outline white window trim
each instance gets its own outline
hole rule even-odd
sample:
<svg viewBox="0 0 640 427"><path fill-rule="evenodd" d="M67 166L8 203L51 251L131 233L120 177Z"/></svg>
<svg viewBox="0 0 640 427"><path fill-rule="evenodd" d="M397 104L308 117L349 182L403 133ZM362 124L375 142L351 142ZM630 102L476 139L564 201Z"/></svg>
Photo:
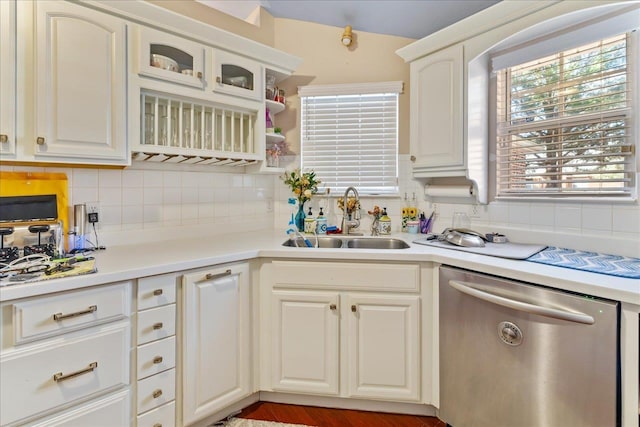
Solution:
<svg viewBox="0 0 640 427"><path fill-rule="evenodd" d="M396 115L395 120L396 130L395 139L396 145L395 150L395 186L384 185L379 187L381 192L367 190L361 187L357 188L363 197L369 196L384 197L397 197L399 190L399 153L397 152L398 146L400 120L399 119L399 96L403 91L404 85L402 81L392 81L390 82L357 83L330 85L320 85L302 86L298 87L298 94L301 99L307 97L331 97L367 95L396 95ZM339 191L342 186L358 185L358 182L350 183L342 183L338 180L336 184ZM301 163L304 162L304 141L301 141ZM301 117L301 131L303 139L305 134L304 122L304 117ZM316 171L317 175L322 179L322 172ZM304 115L304 109L301 104L301 115ZM308 166L304 165L303 167L313 169L313 166ZM332 184L330 187L334 189Z"/></svg>
<svg viewBox="0 0 640 427"><path fill-rule="evenodd" d="M489 164L491 177L490 184L493 201L532 201L578 203L590 202L599 203L634 204L639 200L640 190L640 131L633 132L631 136L632 142L635 147L636 172L635 187L632 191L630 197L584 196L561 197L549 195L532 194L524 196L520 195L496 195L496 181L495 170L497 166L495 161L496 127L496 121L492 119L490 135L491 153L492 160ZM630 68L631 75L638 76L640 71L640 21L640 8L636 5L632 5L622 11L617 11L602 17L591 19L589 23L595 24L605 20L610 26L597 26L599 35L609 36L629 31L629 25L639 30L631 33L629 50ZM548 44L548 40L553 40L553 35L572 34L588 34L588 27L584 28L586 24L584 22L576 26L576 32L573 27L557 31L551 31L543 36L539 36L531 41L506 48L493 50L488 59L488 72L495 84L495 61L501 61L501 65L513 60L516 48L526 49L537 42L543 41ZM631 129L640 129L640 78L633 78L629 92L631 105L633 109L631 116ZM495 92L490 96L490 115L494 117L496 105ZM534 58L529 55L526 59L518 58L521 63ZM584 43L591 43L593 37L589 36ZM507 59L495 59L506 55ZM625 19L615 20L619 16ZM537 52L535 48L530 52ZM574 40L572 37L566 40ZM562 48L556 50L561 52Z"/></svg>

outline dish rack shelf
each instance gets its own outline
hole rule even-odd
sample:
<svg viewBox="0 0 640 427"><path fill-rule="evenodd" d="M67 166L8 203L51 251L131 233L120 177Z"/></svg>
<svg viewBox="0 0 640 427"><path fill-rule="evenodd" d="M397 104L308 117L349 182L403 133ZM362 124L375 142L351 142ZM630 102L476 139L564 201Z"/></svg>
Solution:
<svg viewBox="0 0 640 427"><path fill-rule="evenodd" d="M227 165L242 166L254 163L262 158L257 153L257 139L256 130L258 111L244 109L190 100L144 91L141 95L141 116L142 122L140 140L140 144L133 152L133 160L174 163Z"/></svg>

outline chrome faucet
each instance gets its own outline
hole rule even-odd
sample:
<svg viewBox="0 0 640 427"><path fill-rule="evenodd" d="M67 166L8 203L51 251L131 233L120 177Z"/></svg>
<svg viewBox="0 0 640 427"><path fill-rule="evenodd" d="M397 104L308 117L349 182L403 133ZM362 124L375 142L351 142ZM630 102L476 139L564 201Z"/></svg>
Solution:
<svg viewBox="0 0 640 427"><path fill-rule="evenodd" d="M349 186L345 191L343 198L343 204L344 208L343 213L342 229L344 235L362 235L362 233L354 233L350 230L359 227L360 223L359 195L355 187ZM348 213L348 194L352 191L356 200L356 207L354 207L354 212L352 212L352 218Z"/></svg>

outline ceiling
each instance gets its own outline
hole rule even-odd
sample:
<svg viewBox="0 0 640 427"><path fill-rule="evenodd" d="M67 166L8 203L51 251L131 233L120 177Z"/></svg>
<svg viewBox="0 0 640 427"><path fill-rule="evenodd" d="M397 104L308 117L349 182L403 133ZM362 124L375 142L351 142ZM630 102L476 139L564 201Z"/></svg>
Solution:
<svg viewBox="0 0 640 427"><path fill-rule="evenodd" d="M196 0L202 3L250 22L255 18L255 8L262 6L275 18L286 18L339 27L351 25L355 32L359 31L399 36L415 39L422 38L460 20L495 4L501 0Z"/></svg>

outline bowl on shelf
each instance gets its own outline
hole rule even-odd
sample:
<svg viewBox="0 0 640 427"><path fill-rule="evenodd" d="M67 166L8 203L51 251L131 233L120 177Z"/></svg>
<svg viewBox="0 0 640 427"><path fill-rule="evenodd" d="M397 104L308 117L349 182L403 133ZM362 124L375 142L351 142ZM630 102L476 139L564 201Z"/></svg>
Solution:
<svg viewBox="0 0 640 427"><path fill-rule="evenodd" d="M179 71L178 63L174 60L168 57L162 55L156 54L151 54L151 61L150 65L154 67L159 68L170 71L177 72Z"/></svg>

